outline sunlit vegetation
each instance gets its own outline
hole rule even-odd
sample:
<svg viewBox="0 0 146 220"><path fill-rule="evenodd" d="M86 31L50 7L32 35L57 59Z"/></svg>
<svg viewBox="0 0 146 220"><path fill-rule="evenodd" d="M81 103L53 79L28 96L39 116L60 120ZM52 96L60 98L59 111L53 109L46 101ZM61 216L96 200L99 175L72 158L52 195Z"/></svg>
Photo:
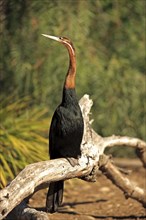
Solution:
<svg viewBox="0 0 146 220"><path fill-rule="evenodd" d="M30 102L29 97L21 99L11 103L11 96L7 100L3 101L1 100L0 118L1 118L0 132L1 136L0 147L0 167L1 173L0 171L1 178L0 187L5 186L8 180L12 179L16 174L28 164L34 162L48 159L48 149L47 151L48 139L47 141L48 133L49 119L43 117L46 115L47 109L41 109L32 107L28 107Z"/></svg>

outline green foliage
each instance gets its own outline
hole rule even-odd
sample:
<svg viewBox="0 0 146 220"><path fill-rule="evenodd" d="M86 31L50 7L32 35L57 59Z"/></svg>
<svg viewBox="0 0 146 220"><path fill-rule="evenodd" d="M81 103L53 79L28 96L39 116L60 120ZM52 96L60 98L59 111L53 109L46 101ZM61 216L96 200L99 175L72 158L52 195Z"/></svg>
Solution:
<svg viewBox="0 0 146 220"><path fill-rule="evenodd" d="M45 108L44 110L37 108L29 107L30 100L27 98L20 99L14 102L10 102L14 97L10 96L7 100L1 101L0 117L1 119L0 132L1 136L0 147L0 158L1 164L0 162L1 178L0 187L5 186L8 180L12 179L16 174L28 164L34 162L48 159L48 155L47 150L48 141L46 137L48 132L48 126L49 120L45 119L44 117L47 111Z"/></svg>
<svg viewBox="0 0 146 220"><path fill-rule="evenodd" d="M146 139L145 116L145 111L144 107L146 90L145 79L145 22L145 0L67 0L43 0L45 1L35 0L30 1L24 0L2 0L2 13L1 61L0 65L1 71L0 85L3 98L8 103L4 106L9 106L8 100L11 93L15 92L15 96L11 97L12 103L24 96L29 96L31 100L31 108L27 106L18 118L14 108L11 112L2 110L7 124L2 131L2 142L4 146L1 153L3 158L10 154L7 162L8 166L13 157L19 159L14 162L18 164L21 170L26 160L30 163L29 158L43 154L43 148L34 134L40 135L42 123L33 117L33 111L39 112L41 108L49 107L49 118L61 100L62 92L62 87L68 66L68 55L66 49L62 45L45 38L40 34L44 33L52 35L69 37L74 43L76 49L77 59L77 79L76 88L79 99L83 94L88 93L94 101L93 111L94 125L95 130L100 134L104 136L115 134L133 136L143 139ZM34 153L30 154L28 149L30 145L32 146L34 139L37 146ZM14 157L10 150L13 145L19 145L19 153L12 150ZM14 120L17 126L10 126L9 123L12 125ZM27 112L30 118L26 121ZM25 155L22 159L18 154ZM47 119L42 121L49 124ZM122 152L125 153L125 147ZM8 174L12 177L12 173Z"/></svg>

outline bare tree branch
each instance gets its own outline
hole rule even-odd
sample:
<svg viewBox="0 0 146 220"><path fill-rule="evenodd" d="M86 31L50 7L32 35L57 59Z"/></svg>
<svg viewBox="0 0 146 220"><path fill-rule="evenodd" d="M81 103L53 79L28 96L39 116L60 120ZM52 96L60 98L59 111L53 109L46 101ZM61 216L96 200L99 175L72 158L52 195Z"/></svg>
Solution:
<svg viewBox="0 0 146 220"><path fill-rule="evenodd" d="M109 137L103 137L105 138L101 139L101 142L104 142L100 144L105 147L102 148L104 148L118 146L126 147L128 146L134 148L135 148L137 155L142 162L144 167L146 168L146 142L143 141L137 138L135 138L124 136L117 136L113 135Z"/></svg>
<svg viewBox="0 0 146 220"><path fill-rule="evenodd" d="M122 173L115 167L107 156L103 154L104 155L100 156L99 164L99 168L107 177L109 179L119 188L124 192L126 198L128 198L130 197L136 200L141 203L142 203L143 206L146 207L146 193L144 189L142 189L133 183L126 177L120 174Z"/></svg>
<svg viewBox="0 0 146 220"><path fill-rule="evenodd" d="M46 212L41 211L37 211L36 209L28 207L28 206L25 201L22 201L19 205L15 207L8 217L7 219L12 220L39 220L49 220L49 218Z"/></svg>
<svg viewBox="0 0 146 220"><path fill-rule="evenodd" d="M80 177L80 176L89 174L91 171L92 167L82 163L82 165L78 165L74 167L71 166L69 162L66 159L62 158L61 159L57 159L48 161L44 161L28 165L25 169L21 171L13 181L4 189L0 191L0 214L1 212L0 220L4 217L15 207L22 201L29 196L41 188L47 187L48 186L50 182L65 179L63 180L68 179L76 177Z"/></svg>
<svg viewBox="0 0 146 220"><path fill-rule="evenodd" d="M90 100L88 95L84 95L84 97L80 100L80 104L84 120L85 129L81 146L82 156L78 161L78 165L72 167L68 161L64 158L54 160L38 162L38 163L28 165L25 169L21 171L18 175L7 187L0 191L0 219L3 219L5 217L13 210L13 215L18 212L18 208L14 208L19 205L19 213L21 213L19 216L19 220L31 219L43 219L47 219L45 214L29 208L22 202L26 198L31 197L32 194L40 189L48 187L49 183L53 181L64 180L77 177L82 178L87 181L95 181L96 177L96 173L99 168L103 171L108 178L126 194L130 197L135 199L141 203L145 206L146 201L144 195L144 190L138 187L135 187L127 178L123 177L121 173L117 169L108 159L104 164L101 159L103 155L106 147L121 146L127 146L134 147L140 155L139 157L142 161L145 167L145 162L146 143L136 138L123 137L117 136L106 137L104 138L98 135L91 127L92 122L89 118L90 110L93 103L92 100Z"/></svg>

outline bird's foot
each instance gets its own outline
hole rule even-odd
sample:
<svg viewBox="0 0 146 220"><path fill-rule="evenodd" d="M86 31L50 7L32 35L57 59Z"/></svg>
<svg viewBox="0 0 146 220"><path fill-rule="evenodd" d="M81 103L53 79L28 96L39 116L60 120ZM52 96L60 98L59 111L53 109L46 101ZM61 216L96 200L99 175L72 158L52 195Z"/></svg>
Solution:
<svg viewBox="0 0 146 220"><path fill-rule="evenodd" d="M66 157L67 161L68 160L72 167L76 167L74 166L79 165L78 159L71 157Z"/></svg>

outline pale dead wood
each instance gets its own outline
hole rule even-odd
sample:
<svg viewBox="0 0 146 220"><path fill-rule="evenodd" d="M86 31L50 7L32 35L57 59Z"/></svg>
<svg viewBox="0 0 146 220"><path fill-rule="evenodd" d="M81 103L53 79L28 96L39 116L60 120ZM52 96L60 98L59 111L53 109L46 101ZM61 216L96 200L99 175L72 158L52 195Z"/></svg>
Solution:
<svg viewBox="0 0 146 220"><path fill-rule="evenodd" d="M110 179L113 183L114 184L124 192L126 198L130 198L129 197L134 199L141 203L145 208L146 206L146 191L143 189L139 187L132 182L125 176L121 175L121 173L106 155L102 154L104 155L100 156L99 163L99 169L106 175L108 179Z"/></svg>
<svg viewBox="0 0 146 220"><path fill-rule="evenodd" d="M25 201L22 201L19 205L15 207L8 217L7 219L12 220L49 220L49 218L46 212L41 211L37 211L36 209L28 207L28 206Z"/></svg>
<svg viewBox="0 0 146 220"><path fill-rule="evenodd" d="M135 199L140 202L144 205L145 203L144 194L144 190L139 188L135 186L134 193L131 193L130 188L133 190L133 187L130 181L124 178L114 165L109 162L102 164L100 159L103 154L106 147L121 146L130 146L140 150L141 154L140 159L144 158L144 153L146 150L146 143L136 138L123 137L117 136L106 137L104 138L98 135L91 127L92 120L90 122L89 116L90 110L93 103L92 100L90 100L88 95L84 95L84 97L80 100L80 104L84 120L85 129L84 130L84 134L81 146L82 156L79 160L79 164L73 168L70 164L65 158L48 161L44 161L37 163L28 165L25 169L21 171L15 179L4 189L0 191L0 219L2 219L10 213L17 205L21 203L19 209L23 215L20 214L19 220L24 219L46 219L46 217L43 218L43 214L41 212L41 218L40 217L40 212L36 211L33 216L34 218L30 217L34 210L28 209L26 205L22 202L26 198L31 196L35 192L40 189L48 187L49 183L52 181L57 181L63 179L63 180L78 177L83 177L84 180L91 181L95 181L96 176L96 172L99 168L104 171L106 171L106 176L129 196ZM143 164L145 165L145 160L142 159ZM129 183L127 189L127 182ZM25 217L23 216L25 211Z"/></svg>
<svg viewBox="0 0 146 220"><path fill-rule="evenodd" d="M73 167L70 164L66 159L63 158L61 159L52 160L48 161L44 161L33 164L28 165L25 169L21 171L13 181L4 189L0 191L0 212L1 214L0 219L4 218L8 213L22 201L29 196L41 188L47 187L51 181L55 181L63 179L68 179L76 177L80 177L82 175L86 175L90 173L91 171L91 167L84 164Z"/></svg>
<svg viewBox="0 0 146 220"><path fill-rule="evenodd" d="M146 168L146 142L144 142L144 141L137 138L129 137L125 136L121 136L111 135L113 136L101 138L98 144L99 145L101 145L104 149L108 147L117 147L117 146L119 147L123 146L121 147L126 147L128 146L134 148L136 151L137 155L141 161L144 167Z"/></svg>

